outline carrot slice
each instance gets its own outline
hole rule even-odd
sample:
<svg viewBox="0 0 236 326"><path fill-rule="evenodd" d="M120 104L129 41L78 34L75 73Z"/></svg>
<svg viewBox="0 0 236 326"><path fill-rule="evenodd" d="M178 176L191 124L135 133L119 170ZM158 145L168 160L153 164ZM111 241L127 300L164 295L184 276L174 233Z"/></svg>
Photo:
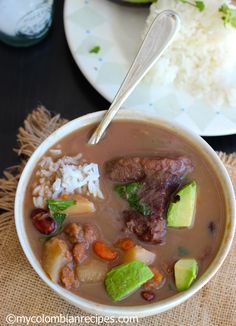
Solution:
<svg viewBox="0 0 236 326"><path fill-rule="evenodd" d="M123 250L126 251L134 247L135 245L134 241L132 239L128 238L124 238L117 241L119 242L116 243L117 247L118 247Z"/></svg>
<svg viewBox="0 0 236 326"><path fill-rule="evenodd" d="M101 241L95 241L93 245L93 249L96 254L96 255L105 260L110 261L111 261L117 258L118 257L118 253L108 246L105 242Z"/></svg>

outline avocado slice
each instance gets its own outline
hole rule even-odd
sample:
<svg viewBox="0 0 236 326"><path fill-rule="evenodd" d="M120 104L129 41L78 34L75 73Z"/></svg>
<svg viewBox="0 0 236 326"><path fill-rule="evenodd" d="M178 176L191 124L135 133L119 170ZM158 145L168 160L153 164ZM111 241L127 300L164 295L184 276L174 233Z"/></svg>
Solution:
<svg viewBox="0 0 236 326"><path fill-rule="evenodd" d="M198 270L198 265L196 260L191 258L182 258L176 262L175 267L174 265L175 284L178 291L182 291L186 290L191 286L192 282L196 279Z"/></svg>
<svg viewBox="0 0 236 326"><path fill-rule="evenodd" d="M186 185L181 189L179 191L176 195L176 197L180 199L176 202L171 202L168 208L167 213L167 226L170 227L190 227L193 223L196 202L197 192L197 186L195 181L192 181L192 182Z"/></svg>
<svg viewBox="0 0 236 326"><path fill-rule="evenodd" d="M105 280L106 291L113 301L119 301L126 297L137 289L143 284L154 276L154 275L150 268L142 262L138 260L132 260L134 261L117 266L107 273Z"/></svg>

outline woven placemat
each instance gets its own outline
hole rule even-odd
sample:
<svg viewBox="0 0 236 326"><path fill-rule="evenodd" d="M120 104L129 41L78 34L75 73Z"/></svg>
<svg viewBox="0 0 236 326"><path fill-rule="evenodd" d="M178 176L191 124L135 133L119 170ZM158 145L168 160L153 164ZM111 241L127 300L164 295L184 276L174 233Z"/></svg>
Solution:
<svg viewBox="0 0 236 326"><path fill-rule="evenodd" d="M0 179L0 209L3 209L0 219L0 259L1 263L0 274L0 325L6 325L6 316L11 313L17 316L60 315L58 314L75 316L82 315L87 315L79 309L69 304L59 297L41 281L26 259L19 243L15 228L13 216L14 198L18 180L23 167L27 159L42 141L51 133L67 121L56 115L52 115L43 107L39 107L30 114L25 121L17 136L18 146L17 153L21 158L21 165L9 169L4 172L4 178ZM149 326L153 325L168 326L216 326L223 325L227 326L236 325L236 240L234 240L231 250L227 258L222 267L214 278L201 290L191 299L177 307L169 311L156 316L140 319L139 324ZM232 154L228 156L223 153L218 153L229 172L236 189L236 155ZM131 323L129 325L135 325Z"/></svg>

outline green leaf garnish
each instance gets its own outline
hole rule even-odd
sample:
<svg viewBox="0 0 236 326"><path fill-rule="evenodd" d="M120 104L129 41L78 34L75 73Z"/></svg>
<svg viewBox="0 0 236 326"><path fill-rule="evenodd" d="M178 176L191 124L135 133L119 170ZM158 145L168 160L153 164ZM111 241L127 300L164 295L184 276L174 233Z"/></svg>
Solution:
<svg viewBox="0 0 236 326"><path fill-rule="evenodd" d="M205 9L205 5L203 1L195 1L196 8L201 12Z"/></svg>
<svg viewBox="0 0 236 326"><path fill-rule="evenodd" d="M55 213L53 216L53 217L55 220L57 224L57 231L61 230L62 225L66 217L66 214L64 213Z"/></svg>
<svg viewBox="0 0 236 326"><path fill-rule="evenodd" d="M178 254L180 257L187 256L189 254L189 250L187 248L180 246L177 248Z"/></svg>
<svg viewBox="0 0 236 326"><path fill-rule="evenodd" d="M138 182L134 182L126 185L116 185L114 189L120 196L122 199L126 199L128 202L130 207L134 208L134 209L140 213L145 216L150 215L151 212L150 207L147 203L142 203L140 200L138 196L138 192L143 186L143 184Z"/></svg>
<svg viewBox="0 0 236 326"><path fill-rule="evenodd" d="M89 52L89 53L93 53L98 54L99 53L101 49L100 46L96 46L92 48L91 48Z"/></svg>
<svg viewBox="0 0 236 326"><path fill-rule="evenodd" d="M205 3L202 1L193 1L193 2L186 0L178 0L183 3L188 4L195 7L201 12L205 9Z"/></svg>
<svg viewBox="0 0 236 326"><path fill-rule="evenodd" d="M121 198L129 200L133 195L137 195L137 192L141 189L143 185L142 183L135 182L125 185L116 185L115 187L115 191L119 194Z"/></svg>
<svg viewBox="0 0 236 326"><path fill-rule="evenodd" d="M57 213L65 210L71 206L75 205L76 204L76 200L55 200L49 199L51 200L47 200L48 207L51 211L53 213Z"/></svg>
<svg viewBox="0 0 236 326"><path fill-rule="evenodd" d="M66 214L62 212L71 206L72 206L76 204L76 200L53 200L51 199L47 201L48 207L50 209L52 216L56 223L56 231L51 234L47 236L42 237L41 240L47 240L56 235L61 231L63 223L66 217Z"/></svg>
<svg viewBox="0 0 236 326"><path fill-rule="evenodd" d="M219 12L223 13L222 20L224 21L224 25L230 24L233 28L236 28L236 9L230 8L227 4L224 4L219 8Z"/></svg>

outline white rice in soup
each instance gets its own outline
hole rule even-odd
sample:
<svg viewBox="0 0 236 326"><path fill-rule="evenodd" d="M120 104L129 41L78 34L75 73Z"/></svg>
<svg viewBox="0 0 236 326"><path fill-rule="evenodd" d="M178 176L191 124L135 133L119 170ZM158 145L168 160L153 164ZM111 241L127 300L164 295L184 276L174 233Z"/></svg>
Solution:
<svg viewBox="0 0 236 326"><path fill-rule="evenodd" d="M103 195L100 186L99 180L100 176L98 164L94 163L88 163L82 160L82 154L73 157L65 156L57 159L47 156L42 159L39 164L38 169L36 172L36 181L33 190L33 200L35 207L41 208L45 207L48 199L56 199L63 195L74 194L78 194L87 195L103 199ZM51 151L51 153L58 155L59 154L58 150L55 152Z"/></svg>

